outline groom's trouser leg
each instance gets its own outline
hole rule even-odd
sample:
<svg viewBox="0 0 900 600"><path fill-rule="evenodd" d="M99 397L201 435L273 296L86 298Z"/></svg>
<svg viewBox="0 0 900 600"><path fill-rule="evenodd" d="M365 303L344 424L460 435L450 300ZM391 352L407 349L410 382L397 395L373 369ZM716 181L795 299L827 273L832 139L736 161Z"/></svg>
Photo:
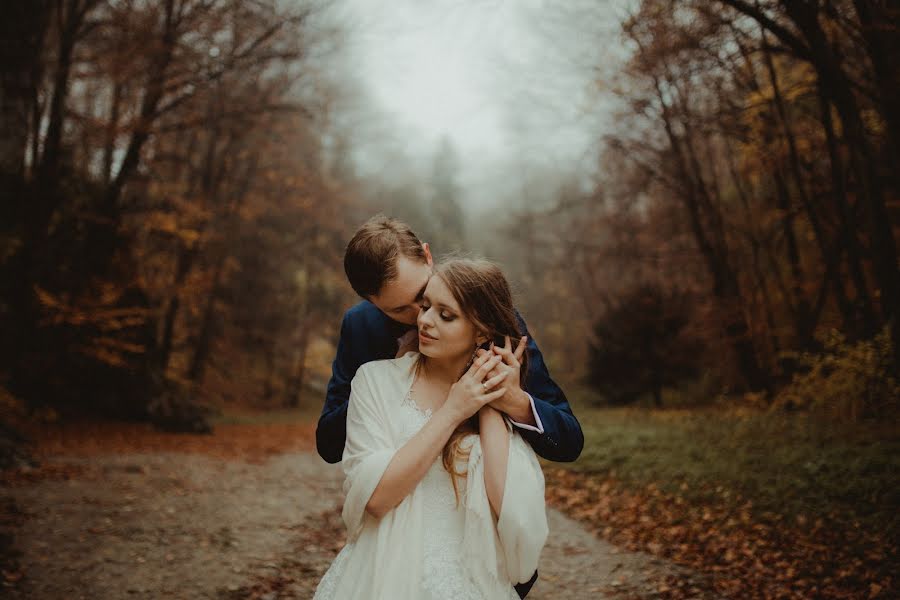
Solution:
<svg viewBox="0 0 900 600"><path fill-rule="evenodd" d="M521 583L515 586L515 589L518 594L520 598L525 598L536 581L538 576L537 570L535 572L529 581L524 583Z"/></svg>

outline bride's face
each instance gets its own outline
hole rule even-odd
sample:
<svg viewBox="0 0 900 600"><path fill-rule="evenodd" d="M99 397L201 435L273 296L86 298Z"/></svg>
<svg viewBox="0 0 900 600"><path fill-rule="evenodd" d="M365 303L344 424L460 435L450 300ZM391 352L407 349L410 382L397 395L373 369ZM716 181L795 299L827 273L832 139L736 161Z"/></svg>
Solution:
<svg viewBox="0 0 900 600"><path fill-rule="evenodd" d="M444 280L439 276L432 276L426 286L417 322L419 337L419 353L431 358L452 359L467 357L473 353L478 335L473 322L465 316Z"/></svg>

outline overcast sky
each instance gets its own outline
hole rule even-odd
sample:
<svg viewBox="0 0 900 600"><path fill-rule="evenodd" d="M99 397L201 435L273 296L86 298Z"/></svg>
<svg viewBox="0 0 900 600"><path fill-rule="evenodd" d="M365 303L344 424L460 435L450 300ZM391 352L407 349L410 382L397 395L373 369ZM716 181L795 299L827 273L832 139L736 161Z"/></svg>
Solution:
<svg viewBox="0 0 900 600"><path fill-rule="evenodd" d="M521 189L526 173L558 170L586 172L595 164L595 143L610 116L602 81L618 55L616 23L622 12L620 1L585 2L586 10L579 10L580 2L555 3L532 0L340 0L334 7L347 33L343 63L348 75L365 91L369 117L365 127L370 133L356 141L357 158L364 172L414 168L425 172L443 135L452 141L460 157L464 203L470 212ZM397 164L396 157L384 152L384 145L402 148L408 165Z"/></svg>

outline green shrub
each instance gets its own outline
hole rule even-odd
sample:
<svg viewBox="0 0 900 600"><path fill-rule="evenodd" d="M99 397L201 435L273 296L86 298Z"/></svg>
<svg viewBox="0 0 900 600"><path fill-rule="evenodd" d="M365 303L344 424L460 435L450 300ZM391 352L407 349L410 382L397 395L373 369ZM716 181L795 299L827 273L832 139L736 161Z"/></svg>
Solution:
<svg viewBox="0 0 900 600"><path fill-rule="evenodd" d="M886 326L875 338L849 344L840 332L832 329L823 339L824 351L818 354L806 353L783 353L782 356L796 360L807 371L794 375L792 382L779 393L773 405L780 408L808 410L810 413L833 419L855 422L865 418L897 417L900 406L900 387L893 373L890 329Z"/></svg>

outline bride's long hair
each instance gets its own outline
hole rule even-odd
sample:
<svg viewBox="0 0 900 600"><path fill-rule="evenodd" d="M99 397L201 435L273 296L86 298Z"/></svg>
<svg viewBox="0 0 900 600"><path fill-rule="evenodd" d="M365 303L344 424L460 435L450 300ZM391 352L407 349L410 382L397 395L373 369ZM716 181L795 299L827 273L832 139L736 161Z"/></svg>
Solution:
<svg viewBox="0 0 900 600"><path fill-rule="evenodd" d="M472 322L479 334L499 345L503 346L505 336L509 336L514 349L522 335L514 306L510 286L498 265L483 259L451 258L436 265L433 273L444 281L466 317ZM466 471L457 471L456 466L458 460L467 460L470 449L461 447L461 441L466 435L479 432L477 413L461 424L451 435L442 452L443 467L450 473L457 503L459 499L457 478L465 478ZM524 386L528 359L527 352L521 358L520 385Z"/></svg>

